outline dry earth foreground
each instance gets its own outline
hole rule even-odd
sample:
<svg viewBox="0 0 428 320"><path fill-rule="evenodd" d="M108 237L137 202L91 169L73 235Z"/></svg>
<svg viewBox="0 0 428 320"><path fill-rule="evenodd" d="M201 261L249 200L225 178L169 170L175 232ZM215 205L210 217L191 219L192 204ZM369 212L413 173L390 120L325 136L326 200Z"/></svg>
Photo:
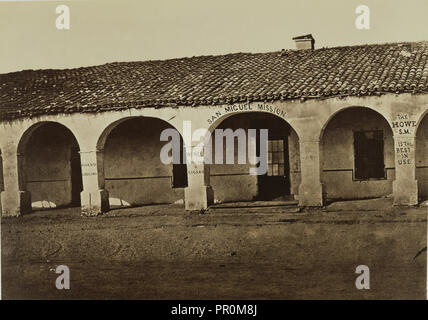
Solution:
<svg viewBox="0 0 428 320"><path fill-rule="evenodd" d="M427 207L393 208L390 199L371 200L334 203L322 209L312 210L300 210L295 207L273 206L217 206L202 214L185 212L181 205L159 205L113 210L102 216L87 218L80 216L79 208L61 209L34 213L17 218L4 218L1 223L2 257L2 295L4 299L204 299L426 299L426 258L427 232ZM56 277L55 268L59 265L67 265L70 270L70 290L58 290L55 286ZM370 290L357 290L355 285L357 265L367 265L370 269Z"/></svg>

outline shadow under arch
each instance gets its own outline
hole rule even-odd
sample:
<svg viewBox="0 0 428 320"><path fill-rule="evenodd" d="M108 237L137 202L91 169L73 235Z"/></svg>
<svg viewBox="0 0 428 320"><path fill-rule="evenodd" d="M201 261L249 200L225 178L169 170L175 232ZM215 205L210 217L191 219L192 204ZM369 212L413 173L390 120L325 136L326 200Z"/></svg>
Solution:
<svg viewBox="0 0 428 320"><path fill-rule="evenodd" d="M49 124L52 124L57 125L62 127L72 135L76 141L80 151L80 146L72 129L71 129L64 124L60 122L52 121L41 121L33 124L23 132L19 140L17 151L18 154L22 153L30 138L34 132L36 130L42 126Z"/></svg>
<svg viewBox="0 0 428 320"><path fill-rule="evenodd" d="M426 118L428 114L428 109L424 111L419 118L417 122L415 130L415 134L417 134L420 126L424 120L425 122L426 120Z"/></svg>
<svg viewBox="0 0 428 320"><path fill-rule="evenodd" d="M49 209L59 207L80 206L80 193L83 189L80 158L79 152L80 148L79 144L73 132L65 125L61 123L53 121L42 121L32 125L22 134L17 147L18 173L19 190L25 193L29 203L30 207L23 210L25 213L34 209Z"/></svg>
<svg viewBox="0 0 428 320"><path fill-rule="evenodd" d="M428 200L428 110L426 110L421 116L417 124L415 135L415 162L416 170L415 175L418 185L418 200L423 201Z"/></svg>
<svg viewBox="0 0 428 320"><path fill-rule="evenodd" d="M262 110L254 110L252 111L240 111L230 112L219 117L209 125L208 130L211 133L223 122L227 119L231 117L240 115L257 114L266 114L271 115L282 120L293 129L296 133L297 135L297 132L293 127L289 120L286 119L277 114L270 112Z"/></svg>
<svg viewBox="0 0 428 320"><path fill-rule="evenodd" d="M132 116L122 118L108 125L103 131L97 141L97 159L99 175L103 178L99 182L100 188L108 190L110 208L142 205L156 203L169 203L180 201L184 198L183 188L187 187L187 167L185 163L185 154L182 136L179 131L169 122L161 118L144 116ZM164 129L172 129L178 133L180 141L180 163L167 165L161 162L160 150L169 142L160 140L160 135Z"/></svg>
<svg viewBox="0 0 428 320"><path fill-rule="evenodd" d="M320 134L321 174L321 180L324 187L324 197L328 200L344 200L374 198L392 194L392 183L395 179L395 155L393 131L389 122L382 114L372 108L357 106L351 106L341 109L334 113L325 124Z"/></svg>
<svg viewBox="0 0 428 320"><path fill-rule="evenodd" d="M333 118L338 114L342 112L346 111L350 109L354 109L358 108L361 109L370 110L377 113L378 114L383 117L383 118L389 125L392 131L392 127L387 118L381 113L377 110L369 106L363 106L355 105L357 106L350 105L337 110L331 114L327 120L322 127L320 132L319 141L322 141L322 138L324 134L325 130Z"/></svg>
<svg viewBox="0 0 428 320"><path fill-rule="evenodd" d="M112 130L118 126L120 124L128 120L139 118L141 117L139 116L131 116L127 117L121 118L109 124L102 132L100 136L97 141L97 145L96 146L97 150L103 150L104 148L105 143Z"/></svg>
<svg viewBox="0 0 428 320"><path fill-rule="evenodd" d="M212 158L210 166L210 183L214 191L215 200L219 202L248 201L257 200L285 200L294 199L293 195L297 195L301 179L300 174L300 151L298 133L287 120L276 114L260 110L229 113L217 119L209 126L209 133L211 137L211 143L214 147L212 153ZM221 163L216 163L217 146L215 141L216 129L226 130L230 129L234 132L239 129L243 129L248 136L249 129L256 129L256 146L250 146L250 142L246 138L246 155L250 154L249 147L256 148L256 155L260 156L261 135L261 129L268 129L267 146L267 171L258 175L249 175L249 168L260 167L260 161L257 165L247 157L245 165L238 162L239 157L238 150L241 138L234 138L234 164L226 164L226 160ZM220 147L228 148L226 138L226 145L222 143ZM225 153L223 148L223 157Z"/></svg>

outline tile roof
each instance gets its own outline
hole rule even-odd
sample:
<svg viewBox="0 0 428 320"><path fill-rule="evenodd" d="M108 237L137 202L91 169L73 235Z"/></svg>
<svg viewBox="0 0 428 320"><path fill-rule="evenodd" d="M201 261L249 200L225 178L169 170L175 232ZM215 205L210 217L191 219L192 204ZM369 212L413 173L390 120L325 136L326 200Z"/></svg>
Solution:
<svg viewBox="0 0 428 320"><path fill-rule="evenodd" d="M59 70L28 70L0 75L0 120L5 120L47 114L117 110L133 107L156 107L184 105L188 106L209 105L253 101L267 101L306 98L324 98L334 96L360 96L387 93L428 93L428 41L411 43L397 43L325 48L314 50L284 50L280 52L262 53L241 53L213 56L203 56L157 61L110 63L98 66Z"/></svg>

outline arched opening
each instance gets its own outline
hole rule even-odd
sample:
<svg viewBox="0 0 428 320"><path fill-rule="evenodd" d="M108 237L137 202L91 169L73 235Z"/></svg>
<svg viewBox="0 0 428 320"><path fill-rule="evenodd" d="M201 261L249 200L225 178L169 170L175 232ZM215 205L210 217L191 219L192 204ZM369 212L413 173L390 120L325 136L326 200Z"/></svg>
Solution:
<svg viewBox="0 0 428 320"><path fill-rule="evenodd" d="M79 146L75 137L71 131L63 125L55 122L43 122L35 125L26 131L20 141L18 148L18 153L20 184L20 190L27 191L31 194L31 203L32 209L48 209L57 207L80 206L80 193L82 190L82 179L79 150Z"/></svg>
<svg viewBox="0 0 428 320"><path fill-rule="evenodd" d="M109 203L111 208L152 204L184 202L184 189L187 185L187 172L184 160L185 154L182 140L180 135L180 150L181 162L176 164L164 164L160 158L161 149L167 142L159 141L162 130L175 129L165 121L156 118L146 117L134 117L120 120L107 128L100 138L97 148L103 152L103 164L105 187L109 193Z"/></svg>
<svg viewBox="0 0 428 320"><path fill-rule="evenodd" d="M428 200L428 111L423 117L418 126L416 134L416 150L415 148L416 156L416 179L418 182L418 196L420 201Z"/></svg>
<svg viewBox="0 0 428 320"><path fill-rule="evenodd" d="M392 183L395 178L394 149L393 133L389 124L381 114L367 107L350 107L336 113L328 122L321 136L322 181L326 200L353 199L373 198L392 194Z"/></svg>
<svg viewBox="0 0 428 320"><path fill-rule="evenodd" d="M263 112L254 112L252 113L241 113L232 115L222 121L217 125L216 130L224 130L229 129L234 132L242 128L246 135L245 141L246 163L239 163L239 138L234 138L233 145L234 158L231 164L226 164L227 139L223 137L223 158L221 163L215 163L216 155L219 151L216 147L216 131L212 131L212 160L210 165L210 184L213 189L215 202L227 202L261 200L267 201L276 200L291 200L297 195L300 182L300 164L299 143L297 134L289 124L281 118L272 114ZM250 160L250 148L255 148L257 157L260 157L260 143L267 143L267 166L265 172L261 171L256 175L250 174L250 169L261 166ZM250 142L248 138L250 129L255 129L256 135L255 141ZM268 129L267 141L261 141L261 129Z"/></svg>

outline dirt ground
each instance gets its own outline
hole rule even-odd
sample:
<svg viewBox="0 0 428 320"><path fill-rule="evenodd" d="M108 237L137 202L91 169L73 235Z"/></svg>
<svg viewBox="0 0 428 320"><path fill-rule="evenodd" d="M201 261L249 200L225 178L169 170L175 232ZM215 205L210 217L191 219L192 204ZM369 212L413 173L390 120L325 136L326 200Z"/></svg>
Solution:
<svg viewBox="0 0 428 320"><path fill-rule="evenodd" d="M1 221L2 287L2 299L411 299L426 299L426 259L427 231L427 208L393 208L389 199L335 203L323 209L300 211L292 207L218 208L209 210L203 214L187 212L179 205L157 205L115 210L98 217L81 217L78 208L54 210L34 213L17 218L6 218ZM357 290L355 285L357 265L367 265L370 269L370 290ZM58 290L55 286L57 265L67 265L70 270L70 290Z"/></svg>

